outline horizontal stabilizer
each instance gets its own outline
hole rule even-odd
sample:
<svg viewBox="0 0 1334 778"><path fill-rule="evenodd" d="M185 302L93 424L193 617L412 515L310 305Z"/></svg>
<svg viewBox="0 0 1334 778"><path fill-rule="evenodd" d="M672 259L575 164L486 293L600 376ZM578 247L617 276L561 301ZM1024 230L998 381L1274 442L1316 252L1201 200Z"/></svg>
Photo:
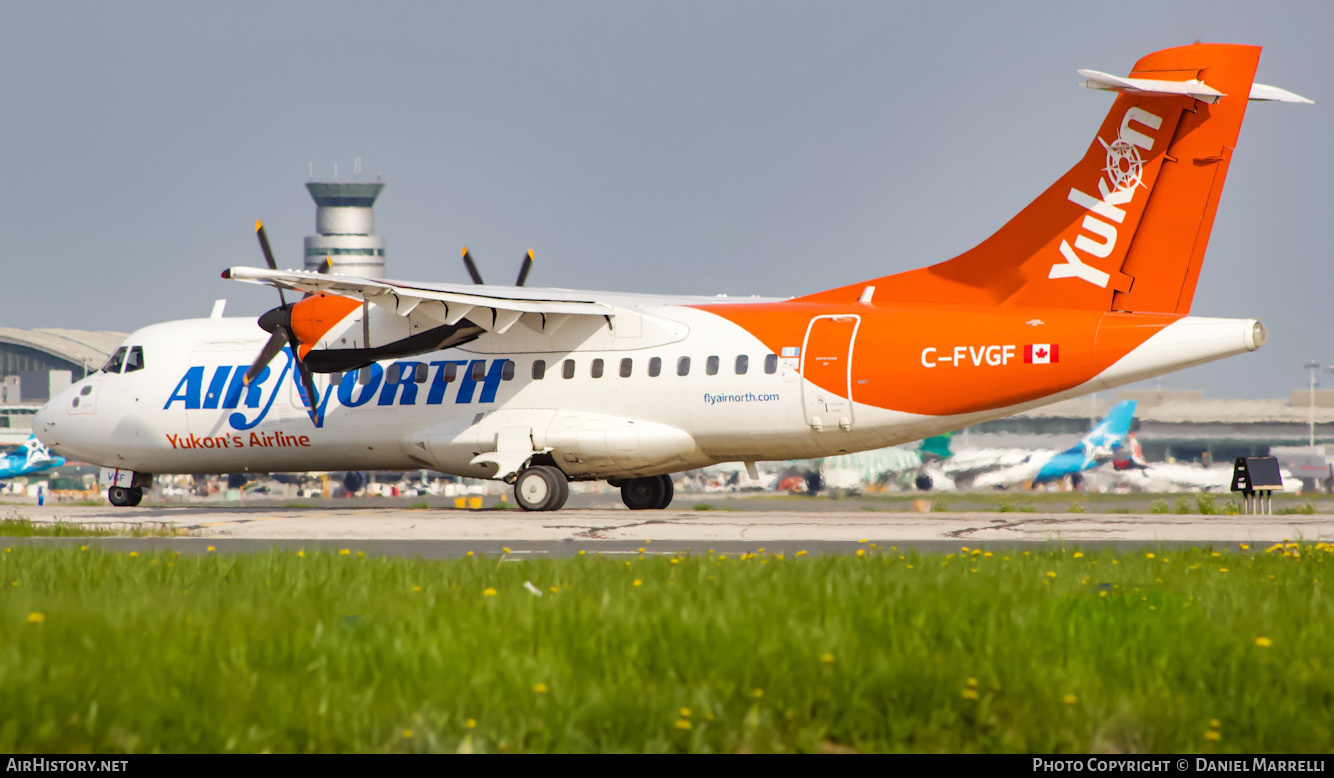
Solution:
<svg viewBox="0 0 1334 778"><path fill-rule="evenodd" d="M1253 82L1249 97L1250 101L1274 101L1313 104L1314 101L1278 87Z"/></svg>
<svg viewBox="0 0 1334 778"><path fill-rule="evenodd" d="M1212 104L1226 95L1196 79L1181 81L1120 77L1098 71L1082 69L1077 73L1087 79L1081 85L1087 88L1106 90L1150 96L1189 96L1207 103Z"/></svg>

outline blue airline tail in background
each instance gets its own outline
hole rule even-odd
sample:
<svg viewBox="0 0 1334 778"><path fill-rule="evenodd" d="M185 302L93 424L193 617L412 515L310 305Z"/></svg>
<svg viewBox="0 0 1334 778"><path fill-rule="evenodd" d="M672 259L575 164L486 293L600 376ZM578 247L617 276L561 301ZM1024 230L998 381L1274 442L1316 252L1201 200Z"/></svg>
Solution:
<svg viewBox="0 0 1334 778"><path fill-rule="evenodd" d="M1130 430L1137 401L1119 401L1109 412L1106 418L1099 423L1074 446L1052 457L1041 469L1034 479L1035 484L1059 479L1091 468L1113 457L1113 452L1123 444Z"/></svg>

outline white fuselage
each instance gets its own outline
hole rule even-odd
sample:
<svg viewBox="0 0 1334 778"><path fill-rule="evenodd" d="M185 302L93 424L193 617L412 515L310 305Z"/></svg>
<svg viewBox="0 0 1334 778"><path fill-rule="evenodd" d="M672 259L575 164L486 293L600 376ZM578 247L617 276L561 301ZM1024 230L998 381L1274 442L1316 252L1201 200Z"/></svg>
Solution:
<svg viewBox="0 0 1334 778"><path fill-rule="evenodd" d="M597 316L574 320L553 333L517 325L503 336L489 333L463 347L377 363L350 373L315 376L323 422L317 427L303 404L290 351L283 351L249 388L240 379L268 336L251 318L209 318L152 325L131 334L124 345L141 347L143 368L129 372L95 372L56 397L39 413L33 428L54 451L81 461L143 473L206 473L428 468L469 477L506 477L536 453L549 455L571 479L621 478L673 472L721 462L813 458L893 445L1170 370L1185 361L1198 362L1248 350L1240 334L1227 339L1227 347L1180 348L1170 331L1193 323L1187 318L1157 336L1171 347L1155 349L1153 338L1094 380L1024 404L947 416L928 416L872 406L828 393L803 378L802 358L777 356L749 331L713 313L682 305L652 303L618 307L614 323ZM1242 320L1192 320L1242 334L1254 323ZM849 362L860 357L849 342Z"/></svg>

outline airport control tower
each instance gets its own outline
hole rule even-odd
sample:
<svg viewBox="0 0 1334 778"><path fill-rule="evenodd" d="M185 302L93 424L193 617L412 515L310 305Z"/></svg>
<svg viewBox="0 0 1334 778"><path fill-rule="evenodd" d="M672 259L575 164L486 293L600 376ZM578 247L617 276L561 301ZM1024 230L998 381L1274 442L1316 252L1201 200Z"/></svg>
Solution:
<svg viewBox="0 0 1334 778"><path fill-rule="evenodd" d="M364 183L344 183L310 182L305 185L317 204L316 221L317 234L304 238L304 257L306 270L317 270L327 256L331 260L333 273L375 278L384 278L385 238L371 235L374 225L373 204L385 186L384 182Z"/></svg>

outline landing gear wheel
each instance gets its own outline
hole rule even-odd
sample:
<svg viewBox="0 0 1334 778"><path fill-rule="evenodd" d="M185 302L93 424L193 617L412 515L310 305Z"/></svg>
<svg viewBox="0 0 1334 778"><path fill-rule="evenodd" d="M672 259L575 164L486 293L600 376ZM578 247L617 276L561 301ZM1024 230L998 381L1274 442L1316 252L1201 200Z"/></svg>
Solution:
<svg viewBox="0 0 1334 778"><path fill-rule="evenodd" d="M632 510L663 509L669 505L674 495L674 487L669 475L656 476L628 479L622 482L621 489L623 503Z"/></svg>
<svg viewBox="0 0 1334 778"><path fill-rule="evenodd" d="M914 482L915 487L920 491L930 491L933 486L933 480L930 475L923 473L917 475Z"/></svg>
<svg viewBox="0 0 1334 778"><path fill-rule="evenodd" d="M516 500L520 507L529 511L556 511L565 504L569 494L568 479L557 467L538 465L527 468L519 474L514 483L514 492Z"/></svg>
<svg viewBox="0 0 1334 778"><path fill-rule="evenodd" d="M668 507L672 501L674 496L674 485L671 476L666 474L658 476L662 483L662 496L652 508L661 510Z"/></svg>
<svg viewBox="0 0 1334 778"><path fill-rule="evenodd" d="M108 491L108 499L112 505L119 507L131 507L139 505L143 496L141 488L135 487L111 487Z"/></svg>

